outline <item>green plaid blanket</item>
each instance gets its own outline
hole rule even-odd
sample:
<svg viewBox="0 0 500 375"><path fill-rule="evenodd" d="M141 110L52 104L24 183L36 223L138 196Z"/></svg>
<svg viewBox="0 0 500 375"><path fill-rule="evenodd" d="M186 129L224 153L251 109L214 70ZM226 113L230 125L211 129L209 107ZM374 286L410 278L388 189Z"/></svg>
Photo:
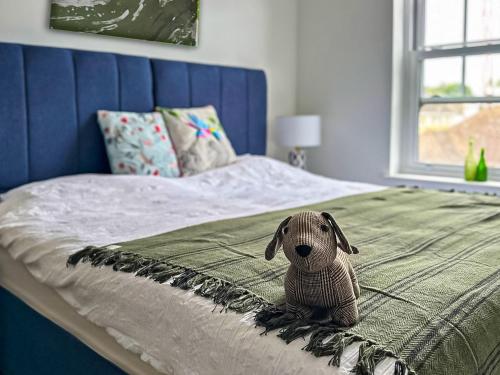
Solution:
<svg viewBox="0 0 500 375"><path fill-rule="evenodd" d="M352 372L359 374L373 374L375 366L388 355L396 358L395 374L413 373L434 375L439 374L500 374L500 198L490 196L400 188L342 198L305 207L198 225L159 235L104 247L88 247L69 257L68 265L89 261L94 266L112 266L116 271L133 272L139 277L148 277L160 283L173 280L172 285L186 289L193 288L200 295L212 298L216 304L240 312L258 310L257 321L268 330L280 328L279 336L288 342L302 336L306 341L305 349L317 356L330 356L332 365L338 365L344 348L354 342L360 342L358 362ZM359 281L362 295L359 300L360 321L354 327L347 329L323 322L279 320L281 312L278 307L284 300L283 279L289 264L282 252L272 262L264 261L264 250L281 220L287 216L306 209L333 213L352 244L359 248L360 254L351 256Z"/></svg>

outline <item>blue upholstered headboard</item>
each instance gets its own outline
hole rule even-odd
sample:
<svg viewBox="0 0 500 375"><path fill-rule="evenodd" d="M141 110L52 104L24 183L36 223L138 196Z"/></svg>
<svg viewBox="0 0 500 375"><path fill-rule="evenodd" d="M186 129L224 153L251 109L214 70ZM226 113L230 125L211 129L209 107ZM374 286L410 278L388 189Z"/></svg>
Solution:
<svg viewBox="0 0 500 375"><path fill-rule="evenodd" d="M266 80L263 71L155 59L106 53L0 43L0 192L33 181L77 173L110 173L103 140L96 119L96 110L101 109L146 112L152 111L155 105L171 107L187 107L211 104L216 107L224 127L237 153L264 154L266 149Z"/></svg>

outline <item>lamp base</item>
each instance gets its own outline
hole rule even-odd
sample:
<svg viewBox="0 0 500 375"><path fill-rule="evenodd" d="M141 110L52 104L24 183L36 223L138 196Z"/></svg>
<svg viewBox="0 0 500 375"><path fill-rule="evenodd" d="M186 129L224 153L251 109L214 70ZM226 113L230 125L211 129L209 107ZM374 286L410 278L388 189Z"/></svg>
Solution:
<svg viewBox="0 0 500 375"><path fill-rule="evenodd" d="M303 169L305 169L306 165L306 155L304 150L298 147L293 149L289 152L288 159L290 165Z"/></svg>

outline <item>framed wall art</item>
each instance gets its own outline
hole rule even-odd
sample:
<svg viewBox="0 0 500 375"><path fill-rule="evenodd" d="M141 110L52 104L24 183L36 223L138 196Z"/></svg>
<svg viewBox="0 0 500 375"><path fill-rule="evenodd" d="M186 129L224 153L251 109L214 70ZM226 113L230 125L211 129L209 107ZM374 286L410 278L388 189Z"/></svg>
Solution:
<svg viewBox="0 0 500 375"><path fill-rule="evenodd" d="M181 45L196 46L198 38L199 8L199 0L51 0L50 27L54 29L91 33L161 42Z"/></svg>

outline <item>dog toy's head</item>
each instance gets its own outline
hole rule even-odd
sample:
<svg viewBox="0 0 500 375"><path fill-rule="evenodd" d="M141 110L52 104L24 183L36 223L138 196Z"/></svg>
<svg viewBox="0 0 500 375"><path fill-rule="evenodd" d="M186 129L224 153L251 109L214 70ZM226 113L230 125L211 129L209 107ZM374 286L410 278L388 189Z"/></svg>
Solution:
<svg viewBox="0 0 500 375"><path fill-rule="evenodd" d="M283 246L284 253L290 262L302 271L309 272L316 272L332 264L337 255L337 245L342 250L349 254L358 253L357 249L350 245L342 231L332 216L325 212L321 213L315 212L302 212L292 216L287 217L278 227L272 240L268 245L265 252L265 256L267 260L271 260L276 254L280 247Z"/></svg>

